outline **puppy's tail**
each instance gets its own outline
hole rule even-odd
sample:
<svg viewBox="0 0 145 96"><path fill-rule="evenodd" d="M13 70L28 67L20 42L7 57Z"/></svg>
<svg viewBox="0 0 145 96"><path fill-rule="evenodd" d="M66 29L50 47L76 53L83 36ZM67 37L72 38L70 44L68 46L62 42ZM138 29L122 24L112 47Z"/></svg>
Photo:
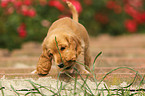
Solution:
<svg viewBox="0 0 145 96"><path fill-rule="evenodd" d="M73 19L74 20L77 22L78 22L78 13L75 7L71 2L68 1L66 2L71 11Z"/></svg>

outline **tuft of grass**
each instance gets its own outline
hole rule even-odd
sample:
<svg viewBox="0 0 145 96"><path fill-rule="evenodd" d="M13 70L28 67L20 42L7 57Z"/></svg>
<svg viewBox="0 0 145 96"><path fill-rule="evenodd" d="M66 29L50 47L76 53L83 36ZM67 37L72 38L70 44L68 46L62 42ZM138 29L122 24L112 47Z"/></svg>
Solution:
<svg viewBox="0 0 145 96"><path fill-rule="evenodd" d="M32 91L31 89L31 92L28 92L24 95L27 96L27 95L32 93L35 94L40 94L42 96L46 96L44 94L39 91L39 89L43 88L44 89L45 89L50 92L54 94L55 96L57 93L50 89L45 86L43 86L34 82L30 80L25 80L27 81L32 85L34 89L33 89ZM37 92L33 92L33 90L35 90ZM37 86L39 87L36 87Z"/></svg>
<svg viewBox="0 0 145 96"><path fill-rule="evenodd" d="M74 91L73 95L76 96L77 94L76 89L77 91L76 85L77 87L77 83L76 83L78 78L76 77L78 77L76 73L75 76L75 80L74 87Z"/></svg>
<svg viewBox="0 0 145 96"><path fill-rule="evenodd" d="M116 89L112 89L108 88L106 84L104 84L104 88L98 89L100 88L96 88L101 84L99 83L103 81L101 80L97 85L97 87L94 86L94 89L91 89L87 83L87 81L89 77L89 75L86 76L86 78L83 78L82 73L81 75L75 67L74 70L76 70L77 74L76 72L75 77L72 77L70 74L66 73L66 75L70 77L74 82L74 86L72 83L73 86L71 90L64 87L68 86L62 82L59 82L61 83L57 85L58 87L57 89L55 88L52 89L52 88L46 86L42 86L39 84L33 82L29 80L26 80L30 82L30 83L34 88L34 90L31 92L26 93L25 96L26 96L31 93L36 94L40 94L41 96L45 96L50 94L44 94L39 91L41 89L46 89L47 91L52 93L53 95L51 96L60 96L63 94L60 92L65 91L69 91L70 92L69 94L66 92L66 95L72 95L76 96L83 95L80 93L83 93L84 96L106 96L106 92L107 92L107 96L132 96L137 95L141 96L145 95L145 93L142 92L145 91L145 89L130 89L130 88L133 84L135 81L135 80L139 74L138 71L136 74L132 82L128 85L124 87L121 87ZM107 74L111 74L114 71L119 69L121 68L116 68L118 69L115 69L107 73ZM81 84L78 80L78 76L80 77L83 82ZM98 93L95 94L94 90L98 92ZM141 82L145 81L142 78ZM126 69L130 69L132 70L134 69L128 68ZM106 74L103 79L104 80L106 76ZM77 87L78 85L79 87L79 88ZM14 90L15 92L17 91L15 90ZM35 89L35 92L32 92L34 91ZM139 86L141 85L140 83Z"/></svg>

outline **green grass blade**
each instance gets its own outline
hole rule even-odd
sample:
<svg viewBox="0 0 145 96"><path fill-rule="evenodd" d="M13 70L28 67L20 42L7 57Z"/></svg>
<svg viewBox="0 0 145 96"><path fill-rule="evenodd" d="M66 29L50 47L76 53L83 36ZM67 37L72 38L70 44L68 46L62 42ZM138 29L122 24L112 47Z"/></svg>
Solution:
<svg viewBox="0 0 145 96"><path fill-rule="evenodd" d="M77 72L87 87L88 91L92 94L90 95L94 95L87 83L86 83L84 79L77 69L75 68L74 68Z"/></svg>
<svg viewBox="0 0 145 96"><path fill-rule="evenodd" d="M76 72L75 76L75 80L74 87L74 96L78 93L76 91L77 87L76 89L77 83L77 78L78 76Z"/></svg>
<svg viewBox="0 0 145 96"><path fill-rule="evenodd" d="M137 72L133 80L129 85L125 87L120 87L123 88L127 88L131 86L132 84L133 86L133 82L134 83L137 76Z"/></svg>
<svg viewBox="0 0 145 96"><path fill-rule="evenodd" d="M131 93L131 95L130 96L136 96L137 95L137 96L144 96L144 95L139 95L139 93L137 92L136 93ZM137 94L138 94L138 95Z"/></svg>
<svg viewBox="0 0 145 96"><path fill-rule="evenodd" d="M95 72L95 63L97 59L102 53L101 51L99 54L98 53L94 60L93 65L93 72L92 72L96 86L97 86L97 82Z"/></svg>
<svg viewBox="0 0 145 96"><path fill-rule="evenodd" d="M55 40L57 48L58 51L62 62L64 64L61 54L59 49L57 39L55 35ZM60 88L62 87L61 85L59 89L58 87L59 79L61 73L65 68L60 72L59 73L57 77L57 88L59 93L61 90ZM61 81L61 83L62 83L62 82Z"/></svg>
<svg viewBox="0 0 145 96"><path fill-rule="evenodd" d="M141 83L142 85L145 77L145 75L144 75L138 87L136 88L139 89L141 85Z"/></svg>
<svg viewBox="0 0 145 96"><path fill-rule="evenodd" d="M0 83L0 88L2 95L3 96L4 96L4 90L3 92L4 87L2 87L1 81Z"/></svg>
<svg viewBox="0 0 145 96"><path fill-rule="evenodd" d="M29 92L24 95L25 96L26 96L30 94L32 95L33 94L41 94L38 92Z"/></svg>
<svg viewBox="0 0 145 96"><path fill-rule="evenodd" d="M86 67L90 72L93 76L93 78L97 87L97 84L98 86L95 73L87 66L82 63L81 63L77 61L75 62L79 64L80 64Z"/></svg>
<svg viewBox="0 0 145 96"><path fill-rule="evenodd" d="M73 80L75 81L75 79L67 73L64 73ZM78 82L77 83L78 85L82 86L82 84ZM85 86L84 88L89 91ZM80 90L85 91L83 89Z"/></svg>
<svg viewBox="0 0 145 96"><path fill-rule="evenodd" d="M95 58L93 64L93 73L95 69L95 63L97 59L102 53L101 51Z"/></svg>
<svg viewBox="0 0 145 96"><path fill-rule="evenodd" d="M101 92L102 94L102 96L105 96L103 91L104 91L102 87L100 95L101 96Z"/></svg>
<svg viewBox="0 0 145 96"><path fill-rule="evenodd" d="M10 85L12 89L16 94L18 96L20 96L19 93L18 94L12 85Z"/></svg>
<svg viewBox="0 0 145 96"><path fill-rule="evenodd" d="M122 88L121 92L121 96L125 96L125 94L123 88Z"/></svg>
<svg viewBox="0 0 145 96"><path fill-rule="evenodd" d="M62 81L58 90L57 94L59 94L59 96L61 96L61 94L60 94L62 90Z"/></svg>
<svg viewBox="0 0 145 96"><path fill-rule="evenodd" d="M88 79L89 75L88 74L82 86L81 87L81 88L84 87L84 86L86 83Z"/></svg>
<svg viewBox="0 0 145 96"><path fill-rule="evenodd" d="M111 74L113 71L117 71L116 70L125 68L133 71L137 74L143 79L143 78L138 72L131 68L127 67L120 67L116 68L112 70L106 74L105 75L101 80L97 86L96 90L97 90L102 81L107 77L107 75ZM144 82L145 84L145 81Z"/></svg>
<svg viewBox="0 0 145 96"><path fill-rule="evenodd" d="M57 39L55 35L55 40L58 51L62 62L64 64L61 54L59 49Z"/></svg>
<svg viewBox="0 0 145 96"><path fill-rule="evenodd" d="M92 73L93 73L91 69L89 67L84 64L77 61L75 62L84 66Z"/></svg>
<svg viewBox="0 0 145 96"><path fill-rule="evenodd" d="M104 83L105 90L106 89L108 93L108 95L107 96L109 95L110 96L110 91Z"/></svg>
<svg viewBox="0 0 145 96"><path fill-rule="evenodd" d="M39 86L41 87L39 88L43 88L51 92L55 95L58 94L52 90L49 89L44 86L41 85L31 81L32 80L25 80Z"/></svg>
<svg viewBox="0 0 145 96"><path fill-rule="evenodd" d="M37 92L40 93L39 89L34 85L32 81L29 81L30 83Z"/></svg>
<svg viewBox="0 0 145 96"><path fill-rule="evenodd" d="M40 95L45 96L44 94L40 92L38 88L37 88L31 80L29 80L30 83L34 88Z"/></svg>
<svg viewBox="0 0 145 96"><path fill-rule="evenodd" d="M58 87L59 83L59 79L61 72L59 72L57 78L57 91L59 88Z"/></svg>

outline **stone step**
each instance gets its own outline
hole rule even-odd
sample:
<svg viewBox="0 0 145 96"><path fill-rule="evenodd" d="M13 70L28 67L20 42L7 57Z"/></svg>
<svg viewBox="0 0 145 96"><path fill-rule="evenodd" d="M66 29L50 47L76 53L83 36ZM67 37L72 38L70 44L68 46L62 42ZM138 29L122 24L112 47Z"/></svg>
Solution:
<svg viewBox="0 0 145 96"><path fill-rule="evenodd" d="M91 44L94 45L98 46L99 47L113 47L111 48L116 47L123 48L127 47L125 48L129 47L133 47L131 48L138 47L145 47L145 35L143 34L137 34L139 35L135 34L134 35L122 36L112 37L108 35L103 35L96 38L97 37L91 38L90 37Z"/></svg>
<svg viewBox="0 0 145 96"><path fill-rule="evenodd" d="M123 66L130 67L145 67L145 58L141 57L143 58L133 58L117 57L104 57L100 56L96 61L95 63L96 65L94 66L99 67L119 67ZM38 61L39 57L14 57L6 58L2 57L4 58L0 58L0 68L11 67L31 67L31 66L35 67ZM92 63L94 59L95 58L92 58Z"/></svg>
<svg viewBox="0 0 145 96"><path fill-rule="evenodd" d="M97 67L99 68L95 68L95 73L106 73L111 71L115 69L118 69L112 72L113 73L135 73L135 71L139 73L145 73L145 67ZM131 69L128 69L129 68Z"/></svg>
<svg viewBox="0 0 145 96"><path fill-rule="evenodd" d="M37 64L39 57L29 57L25 56L27 57L23 57L19 56L21 57L1 57L0 60L0 67L17 67L17 65L23 65L27 67L34 65L35 66Z"/></svg>
<svg viewBox="0 0 145 96"><path fill-rule="evenodd" d="M94 47L91 47L91 53L93 57L97 55L97 53L102 51L103 52L102 56L105 57L144 57L145 59L145 47L143 48L117 48L119 47L115 48L106 48L96 47L98 48Z"/></svg>
<svg viewBox="0 0 145 96"><path fill-rule="evenodd" d="M110 85L115 85L119 84L123 82L127 82L128 84L132 82L136 76L136 80L136 81L133 83L138 84L140 83L142 79L145 74L145 73L140 73L142 74L135 76L137 75L134 73L112 73L108 75L107 75L104 73L99 73L95 74L97 82L98 82L102 80L104 80L102 81ZM25 80L30 79L36 79L46 77L50 77L56 79L58 78L58 74L50 74L46 76L39 76L35 74L25 73L15 73L11 74L0 74L0 78L3 79L27 79ZM65 74L61 74L59 78L60 80L67 81L72 80L72 78L71 78ZM94 77L91 75L90 74L88 79L93 80L94 80ZM81 75L84 79L84 81L87 77L87 75ZM71 75L74 79L75 78L75 74L71 74L70 77ZM79 74L77 75L78 79L82 79L81 78ZM140 77L141 76L143 77ZM145 80L145 77L144 78Z"/></svg>
<svg viewBox="0 0 145 96"><path fill-rule="evenodd" d="M132 58L118 57L99 57L96 61L95 65L96 64L95 66L98 67L125 67L123 66L130 67L145 67L145 58Z"/></svg>
<svg viewBox="0 0 145 96"><path fill-rule="evenodd" d="M0 74L9 74L22 73L30 73L36 69L34 68L12 68L8 67L10 68L0 68Z"/></svg>
<svg viewBox="0 0 145 96"><path fill-rule="evenodd" d="M45 76L41 76L36 74L26 73L10 73L6 74L0 73L0 75L1 79L4 75L4 77L9 79L16 78L25 78L32 77L33 79L33 77L37 78L42 77L47 77L51 76L52 77L56 77L57 79L58 74L49 74ZM137 74L133 73L111 73L107 76L113 75L111 76L118 76L118 78L123 78L119 76L123 75L121 76L125 77L126 74L126 77L131 76L129 77L133 77ZM101 78L105 76L107 74L105 73L96 73L95 76L96 74L96 78ZM145 73L138 73L143 76L144 74L145 76ZM62 76L62 77L67 76L63 74L59 75ZM87 74L82 74L82 76L87 76ZM73 76L76 74L71 74L69 75Z"/></svg>
<svg viewBox="0 0 145 96"><path fill-rule="evenodd" d="M36 69L34 68L12 68L8 67L10 68L0 68L0 74L8 74L23 73L30 73ZM139 73L145 73L145 67L132 67L130 68L134 70L127 69L126 67L121 67L121 68L114 71L112 72L115 73L135 73L133 70L137 71ZM96 67L94 72L97 73L105 73L110 72L110 71L115 69L120 67ZM51 74L56 74L52 71L57 69L55 67L52 67L50 73Z"/></svg>

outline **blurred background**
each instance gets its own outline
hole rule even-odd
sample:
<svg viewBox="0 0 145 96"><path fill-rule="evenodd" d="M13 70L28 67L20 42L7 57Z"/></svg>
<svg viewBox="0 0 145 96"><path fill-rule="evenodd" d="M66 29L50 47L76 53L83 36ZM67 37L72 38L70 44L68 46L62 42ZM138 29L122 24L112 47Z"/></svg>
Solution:
<svg viewBox="0 0 145 96"><path fill-rule="evenodd" d="M47 33L49 27L54 21L58 19L66 16L71 17L71 15L67 7L64 2L67 0L2 0L0 2L0 48L5 48L11 51L16 48L20 48L23 43L30 41L42 42ZM101 34L107 34L105 33L115 36L122 35L126 34L126 35L130 34L139 33L145 33L145 29L144 31L145 25L145 1L143 0L68 0L72 2L76 8L80 16L79 18L79 22L85 26L88 31L89 35L95 37L95 36L99 36Z"/></svg>

